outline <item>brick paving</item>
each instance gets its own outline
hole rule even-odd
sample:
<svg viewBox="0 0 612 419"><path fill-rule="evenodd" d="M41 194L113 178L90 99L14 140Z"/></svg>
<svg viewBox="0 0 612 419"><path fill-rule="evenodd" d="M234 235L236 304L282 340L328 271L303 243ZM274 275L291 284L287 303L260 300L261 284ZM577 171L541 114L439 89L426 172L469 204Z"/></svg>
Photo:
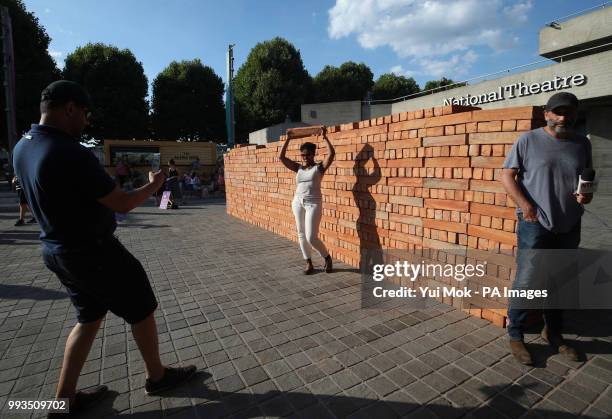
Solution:
<svg viewBox="0 0 612 419"><path fill-rule="evenodd" d="M516 365L508 351L505 331L444 304L433 302L424 310L399 307L387 310L361 309L361 276L351 267L337 263L334 274L319 273L306 277L300 274L302 262L297 244L226 215L223 200L196 201L174 212L144 206L134 211L116 232L124 244L141 260L152 282L161 307L156 312L162 357L165 363L195 363L202 371L187 385L161 398L144 395L144 366L129 330L122 320L109 313L94 344L78 385L82 387L103 383L109 385L110 393L103 403L85 415L89 418L131 415L136 418L172 417L223 418L291 417L308 418L351 417L469 418L570 417L612 418L612 316L607 312L568 312L568 337L588 355L585 363L570 363L551 351L535 333L526 335L539 360L535 368ZM0 402L0 417L12 416L5 406L7 400L52 398L57 381L65 340L75 321L74 312L58 280L42 265L36 226L12 227L17 214L13 195L3 191L0 195Z"/></svg>

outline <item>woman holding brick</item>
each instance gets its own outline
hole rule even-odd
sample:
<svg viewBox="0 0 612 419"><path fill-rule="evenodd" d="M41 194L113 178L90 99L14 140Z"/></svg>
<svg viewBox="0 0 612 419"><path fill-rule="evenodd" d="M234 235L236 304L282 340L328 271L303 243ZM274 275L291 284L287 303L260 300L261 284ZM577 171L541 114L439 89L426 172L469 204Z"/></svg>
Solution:
<svg viewBox="0 0 612 419"><path fill-rule="evenodd" d="M311 251L313 247L325 260L324 270L328 273L332 272L332 259L324 244L318 237L318 232L322 214L321 178L334 160L335 151L327 136L326 128L322 126L292 129L287 131L287 138L282 147L280 154L280 161L289 169L296 172L296 189L292 204L292 209L295 217L300 247L306 263L304 274L310 274L314 272L311 256ZM321 133L329 153L323 162L315 162L316 144L306 141L300 148L302 164L292 160L286 157L286 151L291 138L308 136Z"/></svg>

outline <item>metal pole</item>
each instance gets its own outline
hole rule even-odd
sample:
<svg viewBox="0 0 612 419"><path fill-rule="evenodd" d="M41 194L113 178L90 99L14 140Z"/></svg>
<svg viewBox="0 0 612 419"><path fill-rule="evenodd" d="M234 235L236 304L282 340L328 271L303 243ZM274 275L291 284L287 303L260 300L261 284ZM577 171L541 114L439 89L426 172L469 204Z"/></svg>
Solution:
<svg viewBox="0 0 612 419"><path fill-rule="evenodd" d="M9 167L12 172L12 152L17 139L16 116L15 91L15 76L14 57L12 35L12 27L9 12L7 7L2 6L0 9L0 18L2 29L1 33L2 39L2 46L3 66L4 80L3 84L5 96L5 107L7 126L7 139L9 147Z"/></svg>
<svg viewBox="0 0 612 419"><path fill-rule="evenodd" d="M233 84L234 70L233 62L234 64L233 50L234 44L230 44L228 47L227 62L227 78L226 101L226 122L228 141L228 147L233 148L235 141L235 129L234 106Z"/></svg>

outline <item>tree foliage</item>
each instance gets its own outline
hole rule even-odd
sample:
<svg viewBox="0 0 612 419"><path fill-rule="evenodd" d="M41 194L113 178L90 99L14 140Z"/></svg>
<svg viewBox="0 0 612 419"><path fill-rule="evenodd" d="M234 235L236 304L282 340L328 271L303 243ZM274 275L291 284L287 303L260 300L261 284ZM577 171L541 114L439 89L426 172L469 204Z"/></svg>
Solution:
<svg viewBox="0 0 612 419"><path fill-rule="evenodd" d="M156 138L172 140L209 140L220 142L226 138L226 132L224 116L225 112L223 100L224 87L222 79L217 75L211 67L203 65L199 58L190 61L172 62L156 77L153 83L152 118L153 133Z"/></svg>
<svg viewBox="0 0 612 419"><path fill-rule="evenodd" d="M363 63L358 64L349 60L338 67L327 65L313 78L313 89L314 91L312 99L317 102L326 102L356 100L363 100L374 84L373 79L373 74L369 67Z"/></svg>
<svg viewBox="0 0 612 419"><path fill-rule="evenodd" d="M92 124L86 133L97 139L111 139L144 138L148 136L148 103L146 99L148 91L148 83L142 64L138 62L132 52L128 49L121 50L116 47L99 43L90 43L77 49L67 56L63 73L63 78L80 83L89 93L93 102L93 112Z"/></svg>
<svg viewBox="0 0 612 419"><path fill-rule="evenodd" d="M383 74L375 81L372 91L372 99L378 100L393 99L419 92L420 89L416 81L412 77L408 78L404 76L398 75L391 73Z"/></svg>
<svg viewBox="0 0 612 419"><path fill-rule="evenodd" d="M14 64L16 76L15 85L16 119L18 136L29 129L31 123L37 123L40 116L39 105L41 92L50 82L59 79L59 71L48 51L50 39L44 28L39 24L38 20L32 13L28 12L21 0L0 0L0 5L8 8L11 21L13 40ZM0 71L1 92L0 97L0 142L7 143L7 129L5 111L4 73Z"/></svg>
<svg viewBox="0 0 612 419"><path fill-rule="evenodd" d="M300 53L293 45L284 39L278 37L271 40L259 43L251 50L245 62L238 71L234 80L234 95L236 104L237 138L245 138L249 132L282 122L289 116L294 121L300 120L300 107L311 87L311 79L304 67Z"/></svg>
<svg viewBox="0 0 612 419"><path fill-rule="evenodd" d="M463 86L464 86L468 83L459 83L453 86L456 82L450 79L443 77L438 80L433 80L426 82L423 90L438 89L437 91L447 90Z"/></svg>

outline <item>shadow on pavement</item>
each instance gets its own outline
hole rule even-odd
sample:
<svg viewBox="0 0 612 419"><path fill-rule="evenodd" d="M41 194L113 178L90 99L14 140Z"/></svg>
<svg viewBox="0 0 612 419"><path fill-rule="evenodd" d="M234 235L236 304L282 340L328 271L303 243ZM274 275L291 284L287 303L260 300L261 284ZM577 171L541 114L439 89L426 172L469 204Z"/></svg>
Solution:
<svg viewBox="0 0 612 419"><path fill-rule="evenodd" d="M53 300L64 299L68 297L65 292L42 288L37 287L20 285L0 284L0 299L20 299L43 300Z"/></svg>
<svg viewBox="0 0 612 419"><path fill-rule="evenodd" d="M109 395L97 406L78 417L106 417L110 415L146 419L160 417L196 417L209 419L227 417L242 418L295 416L298 411L303 418L342 418L346 417L363 418L394 418L412 414L417 418L424 417L458 418L470 414L470 417L519 417L529 411L512 399L523 400L527 397L526 391L531 385L491 386L481 386L478 390L482 397L487 399L488 403L477 408L469 407L452 407L446 400L436 399L427 403L417 403L407 392L400 390L383 401L359 397L319 395L297 391L282 391L274 390L259 394L253 394L241 388L236 391L220 391L209 388L215 386L209 373L200 372L187 384L163 396L151 397L151 402L135 408L142 411L134 413L119 413L112 407L119 393L109 390ZM552 417L562 419L575 418L575 414L542 408L531 408L528 413L533 417ZM481 404L476 398L468 394L466 400ZM582 418L595 418L595 416L581 415ZM163 412L159 409L162 404L165 408ZM191 401L197 405L191 406Z"/></svg>
<svg viewBox="0 0 612 419"><path fill-rule="evenodd" d="M145 224L143 223L132 223L128 221L127 222L117 223L118 228L119 227L134 227L144 229L167 228L171 226L169 225Z"/></svg>

